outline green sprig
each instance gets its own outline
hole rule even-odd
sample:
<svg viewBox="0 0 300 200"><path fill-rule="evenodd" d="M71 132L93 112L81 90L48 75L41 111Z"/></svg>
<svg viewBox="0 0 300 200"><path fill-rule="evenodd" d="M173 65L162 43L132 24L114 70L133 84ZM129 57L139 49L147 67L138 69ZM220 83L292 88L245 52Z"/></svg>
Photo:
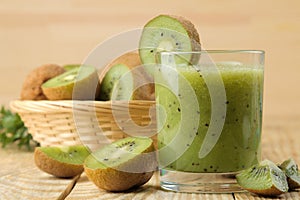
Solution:
<svg viewBox="0 0 300 200"><path fill-rule="evenodd" d="M32 149L33 146L37 146L38 144L37 142L33 140L32 136L28 131L20 117L17 113L13 113L9 110L2 106L0 114L0 143L2 143L2 148L4 148L8 145L16 142L18 143L18 147L21 148L24 146L29 150L33 150Z"/></svg>

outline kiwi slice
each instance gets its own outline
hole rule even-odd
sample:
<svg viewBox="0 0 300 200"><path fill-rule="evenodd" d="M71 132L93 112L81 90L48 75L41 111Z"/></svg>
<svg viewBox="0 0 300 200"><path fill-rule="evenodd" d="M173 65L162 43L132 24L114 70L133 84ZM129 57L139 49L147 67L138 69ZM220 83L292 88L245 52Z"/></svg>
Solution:
<svg viewBox="0 0 300 200"><path fill-rule="evenodd" d="M291 159L286 160L279 166L285 174L287 176L288 186L289 184L289 189L292 190L299 188L300 188L300 173L298 169L298 166L294 160L295 159L289 158Z"/></svg>
<svg viewBox="0 0 300 200"><path fill-rule="evenodd" d="M284 172L279 168L272 162L268 160L264 160L259 164L253 166L247 169L242 171L238 174L236 176L238 184L243 188L253 193L266 196L274 196L279 195L288 191L288 184Z"/></svg>
<svg viewBox="0 0 300 200"><path fill-rule="evenodd" d="M34 154L34 158L36 166L43 171L54 176L64 178L73 177L83 172L83 163L85 159L90 153L88 149L84 146L80 145L73 146L51 147L39 147L35 148Z"/></svg>
<svg viewBox="0 0 300 200"><path fill-rule="evenodd" d="M98 150L87 157L84 163L84 169L87 176L92 182L100 188L105 190L118 192L128 190L132 188L140 186L146 183L152 176L157 166L153 143L152 139L144 137L128 137L114 142Z"/></svg>
<svg viewBox="0 0 300 200"><path fill-rule="evenodd" d="M139 51L142 63L145 64L146 69L150 74L154 74L151 64L156 64L156 58L157 52L168 51L188 52L201 50L199 35L196 29L192 23L188 20L180 16L163 15L159 15L151 20L144 26L140 40L139 45ZM175 62L178 64L183 64L194 63L198 61L199 57L191 56L191 54L186 54L185 56L175 57Z"/></svg>
<svg viewBox="0 0 300 200"><path fill-rule="evenodd" d="M122 55L111 62L103 71L99 76L104 78L101 82L101 87L100 100L130 100L128 99L137 100L154 100L154 89L153 78L148 75L145 70L141 65L140 58L138 53L134 51L135 52L128 52Z"/></svg>
<svg viewBox="0 0 300 200"><path fill-rule="evenodd" d="M133 87L133 78L129 68L126 65L122 64L116 64L111 67L106 74L101 82L100 89L100 94L99 99L104 101L111 100L130 100L131 98Z"/></svg>
<svg viewBox="0 0 300 200"><path fill-rule="evenodd" d="M44 93L49 100L94 100L99 94L99 81L98 74L95 68L90 66L84 66L80 67L74 68L64 73L49 80L42 85L42 89Z"/></svg>

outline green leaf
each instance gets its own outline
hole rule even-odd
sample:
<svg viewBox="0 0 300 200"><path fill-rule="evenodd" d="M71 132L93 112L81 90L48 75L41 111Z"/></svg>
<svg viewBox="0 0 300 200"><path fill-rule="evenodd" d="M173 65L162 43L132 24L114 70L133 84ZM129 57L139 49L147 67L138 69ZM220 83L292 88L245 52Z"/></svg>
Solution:
<svg viewBox="0 0 300 200"><path fill-rule="evenodd" d="M32 136L28 131L19 115L16 113L12 113L9 109L5 109L3 105L0 112L0 143L2 143L2 147L4 148L8 145L16 142L18 143L18 147L21 148L24 146L29 150L32 150L33 145L34 146L38 146L39 144L35 141L33 140Z"/></svg>

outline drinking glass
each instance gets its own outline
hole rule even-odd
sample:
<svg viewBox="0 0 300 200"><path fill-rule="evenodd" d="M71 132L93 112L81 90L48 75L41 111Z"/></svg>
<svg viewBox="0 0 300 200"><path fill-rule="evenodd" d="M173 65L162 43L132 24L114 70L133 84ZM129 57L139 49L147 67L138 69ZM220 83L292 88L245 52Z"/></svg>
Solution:
<svg viewBox="0 0 300 200"><path fill-rule="evenodd" d="M157 103L158 152L161 187L168 190L183 192L210 193L226 193L242 191L236 182L235 175L240 171L260 162L261 158L261 138L263 98L264 51L258 50L211 50L207 51L185 52L161 52L156 55L157 65L154 70L156 105Z"/></svg>

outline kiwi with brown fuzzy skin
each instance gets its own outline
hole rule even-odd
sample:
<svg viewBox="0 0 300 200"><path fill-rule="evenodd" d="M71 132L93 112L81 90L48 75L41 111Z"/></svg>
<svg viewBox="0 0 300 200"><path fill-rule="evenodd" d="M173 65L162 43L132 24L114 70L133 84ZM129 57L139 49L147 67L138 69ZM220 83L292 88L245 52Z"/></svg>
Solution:
<svg viewBox="0 0 300 200"><path fill-rule="evenodd" d="M105 68L100 74L101 86L100 100L125 100L129 99L136 100L154 100L154 87L153 78L148 75L148 74L142 66L138 52L128 52L122 55L114 60L109 64ZM119 93L113 96L113 92ZM134 87L135 91L131 91Z"/></svg>
<svg viewBox="0 0 300 200"><path fill-rule="evenodd" d="M43 83L44 83L50 79L59 75L65 72L66 70L62 67L56 64L46 64L36 68L29 73L25 79L23 83L21 92L20 97L21 100L47 100L47 98L43 92L41 87Z"/></svg>
<svg viewBox="0 0 300 200"><path fill-rule="evenodd" d="M185 18L181 16L169 15L158 15L152 19L144 26L142 34L139 43L139 52L141 60L145 67L148 73L153 75L153 64L157 63L158 59L157 54L159 52L171 51L182 52L201 51L200 37L195 27L192 22ZM182 56L176 56L175 59L176 64L192 64L196 63L199 59L199 55L186 54Z"/></svg>
<svg viewBox="0 0 300 200"><path fill-rule="evenodd" d="M94 184L100 188L108 191L119 192L128 190L142 185L149 181L157 167L156 158L152 139L144 137L128 137L114 142L94 152L86 158L84 165L84 169L87 176Z"/></svg>
<svg viewBox="0 0 300 200"><path fill-rule="evenodd" d="M34 153L34 158L36 166L41 170L56 177L67 178L73 177L82 173L83 171L83 163L86 157L90 154L89 150L85 147L81 145L75 145L77 146L61 147L36 147Z"/></svg>

